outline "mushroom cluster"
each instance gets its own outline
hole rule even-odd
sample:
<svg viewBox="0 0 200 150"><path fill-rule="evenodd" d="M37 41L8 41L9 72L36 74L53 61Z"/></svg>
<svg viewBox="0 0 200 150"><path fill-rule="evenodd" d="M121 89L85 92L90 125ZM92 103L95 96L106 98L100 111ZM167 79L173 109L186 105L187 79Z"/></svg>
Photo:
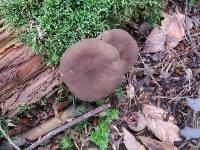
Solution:
<svg viewBox="0 0 200 150"><path fill-rule="evenodd" d="M138 56L138 47L136 41L132 37L132 36L125 31L120 29L112 29L114 30L109 30L102 33L96 38L90 39L84 39L73 45L65 51L62 57L60 62L59 71L61 78L67 86L72 93L81 100L86 101L93 101L109 96L115 89L117 85L121 82L123 75L129 71L136 61Z"/></svg>

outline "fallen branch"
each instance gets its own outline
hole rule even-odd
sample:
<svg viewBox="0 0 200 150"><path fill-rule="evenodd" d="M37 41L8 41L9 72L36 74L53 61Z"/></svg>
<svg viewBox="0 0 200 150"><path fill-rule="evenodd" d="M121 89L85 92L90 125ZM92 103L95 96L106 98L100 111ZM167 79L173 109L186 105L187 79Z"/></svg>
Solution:
<svg viewBox="0 0 200 150"><path fill-rule="evenodd" d="M0 124L0 130L4 137L8 140L9 144L10 144L17 150L21 150L18 146L14 144L14 143L6 133L2 128Z"/></svg>
<svg viewBox="0 0 200 150"><path fill-rule="evenodd" d="M49 139L59 133L76 124L90 117L94 116L94 115L99 113L109 108L110 107L112 106L109 104L105 104L107 105L104 105L93 110L79 117L78 117L70 122L63 125L59 127L54 130L53 130L47 134L31 145L25 149L23 150L31 150L35 148L41 144L45 141Z"/></svg>
<svg viewBox="0 0 200 150"><path fill-rule="evenodd" d="M62 123L63 124L67 123L70 118L74 118L79 116L83 114L82 113L76 109L75 110L75 106L69 106L66 110L62 112L60 118L59 116L60 124L59 123L57 118L55 117L52 118L42 124L39 125L28 131L24 133L23 133L21 137L22 137L30 141L34 141L38 139L38 138L43 136L55 129L59 127Z"/></svg>

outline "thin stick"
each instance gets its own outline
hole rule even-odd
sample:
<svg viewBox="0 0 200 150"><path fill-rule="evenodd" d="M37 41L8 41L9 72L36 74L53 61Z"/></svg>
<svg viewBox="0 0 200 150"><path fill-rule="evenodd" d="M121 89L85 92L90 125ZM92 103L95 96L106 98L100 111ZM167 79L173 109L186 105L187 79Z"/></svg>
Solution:
<svg viewBox="0 0 200 150"><path fill-rule="evenodd" d="M142 57L139 52L139 58L141 59L142 63L144 66L144 68L153 80L155 84L159 87L161 87L154 77L149 69L149 67L147 66L142 58Z"/></svg>
<svg viewBox="0 0 200 150"><path fill-rule="evenodd" d="M195 52L199 52L197 50L197 46L191 35L191 34L188 28L188 19L187 15L188 15L189 10L188 6L189 8L188 4L189 6L188 1L189 0L185 0L185 28L188 38L189 36L189 41L192 46L192 48L194 51Z"/></svg>
<svg viewBox="0 0 200 150"><path fill-rule="evenodd" d="M62 126L59 127L53 130L44 136L42 137L37 141L25 149L23 150L32 150L37 147L37 146L41 144L45 141L49 139L59 133L76 124L84 120L97 114L98 113L99 113L109 108L110 107L112 106L109 104L105 104L107 105L104 105L93 110L81 116L76 118L70 122L62 125Z"/></svg>
<svg viewBox="0 0 200 150"><path fill-rule="evenodd" d="M14 144L14 143L6 133L2 128L0 124L0 130L4 137L8 140L9 144L10 144L17 150L21 150L18 146Z"/></svg>

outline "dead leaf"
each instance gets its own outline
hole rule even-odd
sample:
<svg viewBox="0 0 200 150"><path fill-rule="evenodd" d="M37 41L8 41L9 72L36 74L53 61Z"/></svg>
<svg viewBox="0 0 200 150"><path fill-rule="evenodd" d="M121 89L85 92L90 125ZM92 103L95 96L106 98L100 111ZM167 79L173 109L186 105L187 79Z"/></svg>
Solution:
<svg viewBox="0 0 200 150"><path fill-rule="evenodd" d="M166 111L160 108L150 105L144 105L142 112L139 117L138 122L137 120L137 124L135 127L133 124L129 124L129 126L132 130L137 131L143 130L144 128L145 127L146 127L158 138L163 141L173 143L176 141L180 140L179 135L179 130L178 126L173 123L174 118L172 117L168 117Z"/></svg>
<svg viewBox="0 0 200 150"><path fill-rule="evenodd" d="M137 121L137 124L135 125L128 122L127 122L130 129L132 129L134 131L138 132L142 130L147 126L146 123L146 119L143 114L139 114L139 117Z"/></svg>
<svg viewBox="0 0 200 150"><path fill-rule="evenodd" d="M161 26L159 27L154 28L147 39L145 45L143 53L152 53L156 52L163 51L166 49L170 49L175 48L185 35L185 31L184 27L185 21L185 16L182 14L178 12L171 15L164 13L163 12L163 16L165 19L161 22ZM192 24L189 17L189 23L187 24L187 28L190 29L192 28Z"/></svg>
<svg viewBox="0 0 200 150"><path fill-rule="evenodd" d="M124 143L126 147L127 150L145 150L144 146L141 145L130 132L123 127L122 130L123 128L124 136Z"/></svg>
<svg viewBox="0 0 200 150"><path fill-rule="evenodd" d="M175 48L178 44L183 38L185 34L184 24L185 20L185 16L183 14L179 13L174 13L172 16L164 13L163 16L165 18L161 23L162 27L161 25L161 30L165 30L167 34L166 41L166 47L169 49Z"/></svg>
<svg viewBox="0 0 200 150"><path fill-rule="evenodd" d="M143 109L143 113L145 116L145 117L149 118L150 117L154 119L163 120L163 118L165 118L167 114L167 110L166 112L165 110L152 105L144 105Z"/></svg>
<svg viewBox="0 0 200 150"><path fill-rule="evenodd" d="M148 37L147 37L143 52L146 53L152 53L156 52L163 51L165 50L165 46L166 36L167 35L165 31L164 30L162 31L163 30L159 28L161 27L157 27L153 29Z"/></svg>
<svg viewBox="0 0 200 150"><path fill-rule="evenodd" d="M173 144L165 142L161 142L153 139L149 137L146 137L143 136L139 137L142 142L146 147L148 150L178 150L177 147L176 148Z"/></svg>
<svg viewBox="0 0 200 150"><path fill-rule="evenodd" d="M173 124L173 119L171 116L170 119L168 121L164 121L166 116L166 111L160 108L150 105L144 105L143 109L143 113L146 119L146 122L148 129L152 131L156 137L163 141L174 143L174 141L176 141L180 140L179 135L179 128L177 125Z"/></svg>
<svg viewBox="0 0 200 150"><path fill-rule="evenodd" d="M147 120L147 125L148 129L152 131L153 134L154 132L154 135L162 141L164 141L174 143L174 141L176 141L180 140L179 135L179 130L178 126L172 123L166 122L162 120L156 120L149 118L145 119Z"/></svg>
<svg viewBox="0 0 200 150"><path fill-rule="evenodd" d="M59 149L59 145L55 143L52 143L50 146L50 150L58 150Z"/></svg>

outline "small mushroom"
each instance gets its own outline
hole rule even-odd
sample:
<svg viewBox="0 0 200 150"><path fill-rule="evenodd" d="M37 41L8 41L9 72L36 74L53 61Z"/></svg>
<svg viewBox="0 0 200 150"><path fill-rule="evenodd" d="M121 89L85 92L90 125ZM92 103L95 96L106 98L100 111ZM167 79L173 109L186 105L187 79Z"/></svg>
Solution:
<svg viewBox="0 0 200 150"><path fill-rule="evenodd" d="M124 65L120 58L119 52L111 45L99 40L95 39L84 39L76 44L72 45L63 55L60 62L59 72L61 76L61 78L68 87L71 92L81 100L88 101L94 101L101 98L105 97L111 94L115 89L121 80L123 75L124 69Z"/></svg>
<svg viewBox="0 0 200 150"><path fill-rule="evenodd" d="M139 51L138 46L136 42L132 36L127 32L123 30L119 29L111 29L113 30L109 30L105 31L98 36L97 39L99 39L109 44L110 44L115 47L119 51L120 55L120 56L126 67L125 72L129 71L133 65L134 65L137 60Z"/></svg>

